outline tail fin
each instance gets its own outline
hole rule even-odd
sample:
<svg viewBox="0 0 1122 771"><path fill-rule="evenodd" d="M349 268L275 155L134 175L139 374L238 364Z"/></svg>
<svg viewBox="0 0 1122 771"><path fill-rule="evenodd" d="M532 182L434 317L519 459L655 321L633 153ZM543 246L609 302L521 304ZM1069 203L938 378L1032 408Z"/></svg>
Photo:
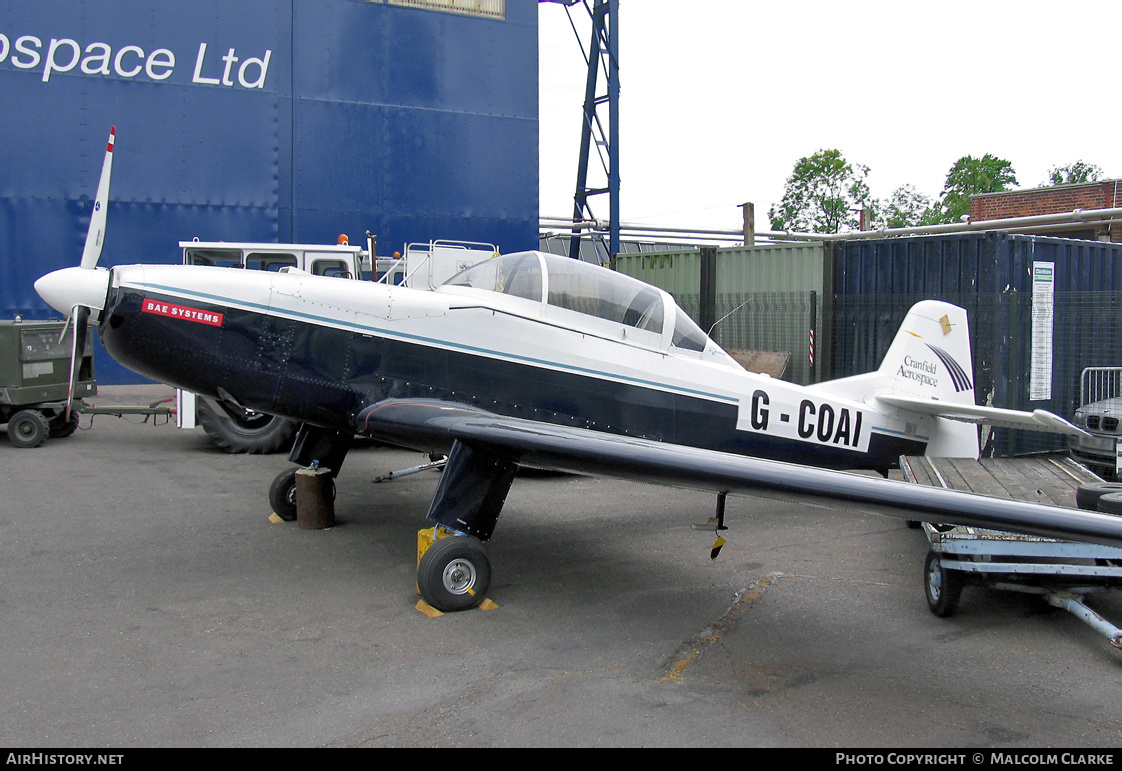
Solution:
<svg viewBox="0 0 1122 771"><path fill-rule="evenodd" d="M926 454L933 457L980 457L979 430L971 423L943 417L952 405L975 406L974 376L967 313L961 308L941 301L924 301L912 306L877 372L880 382L875 394L880 401L936 416L936 429L930 439ZM889 401L893 397L904 397L908 402Z"/></svg>
<svg viewBox="0 0 1122 771"><path fill-rule="evenodd" d="M867 402L883 393L896 394L959 404L973 404L975 400L971 352L966 310L948 303L929 300L914 305L907 314L878 369L874 372L825 382L810 387L814 390Z"/></svg>
<svg viewBox="0 0 1122 771"><path fill-rule="evenodd" d="M819 384L817 390L862 401L900 411L899 419L907 420L907 414L936 417L925 454L935 457L979 457L978 431L973 424L983 423L1001 427L1076 435L1086 433L1062 418L1043 410L1028 412L976 405L969 331L966 310L945 302L924 301L913 306L907 315L880 366L876 372Z"/></svg>
<svg viewBox="0 0 1122 771"><path fill-rule="evenodd" d="M936 457L979 457L978 429L958 416L955 420L947 419L949 410L976 409L969 329L965 309L944 302L929 300L917 303L908 312L879 367L875 372L821 383L810 388L822 394L864 402L907 426L910 422L928 422L920 416L937 418L923 432L928 438L927 454Z"/></svg>
<svg viewBox="0 0 1122 771"><path fill-rule="evenodd" d="M910 309L877 372L883 392L936 400L946 403L975 405L972 358L966 310L947 303L936 301L922 301Z"/></svg>

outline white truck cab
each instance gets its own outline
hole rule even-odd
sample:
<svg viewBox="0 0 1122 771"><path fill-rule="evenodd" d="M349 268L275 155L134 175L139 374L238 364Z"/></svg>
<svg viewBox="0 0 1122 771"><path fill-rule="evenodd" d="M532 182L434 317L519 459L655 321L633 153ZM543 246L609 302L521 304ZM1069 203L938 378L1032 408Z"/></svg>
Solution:
<svg viewBox="0 0 1122 771"><path fill-rule="evenodd" d="M432 290L460 271L499 254L495 245L470 242L440 241L408 244L391 258L376 258L374 237L367 233L367 248L351 245L347 236L341 235L335 245L186 241L179 242L185 265L214 266L234 269L271 271L298 270L317 275L349 280L374 280L421 289ZM181 428L194 428L200 424L214 443L227 452L259 454L286 451L291 447L298 425L292 421L265 414L243 410L202 398L193 393L177 390L177 425Z"/></svg>
<svg viewBox="0 0 1122 771"><path fill-rule="evenodd" d="M183 253L183 264L227 267L254 270L276 271L291 267L317 275L358 279L370 273L370 253L361 247L351 246L345 236L341 236L339 245L327 245L205 242L196 240L179 242Z"/></svg>

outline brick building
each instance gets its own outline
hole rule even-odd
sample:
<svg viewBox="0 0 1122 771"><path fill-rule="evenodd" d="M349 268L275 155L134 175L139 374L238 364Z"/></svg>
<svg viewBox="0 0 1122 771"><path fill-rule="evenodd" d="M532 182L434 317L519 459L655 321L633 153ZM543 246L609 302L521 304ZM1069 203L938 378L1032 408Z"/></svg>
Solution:
<svg viewBox="0 0 1122 771"><path fill-rule="evenodd" d="M1067 213L1077 209L1101 209L1116 208L1122 205L1122 180L1113 179L1087 183L1060 185L972 196L970 203L970 218L972 222L1015 217ZM1072 223L1067 226L1048 226L1040 228L1039 233L1055 236L1122 243L1122 220L1111 223Z"/></svg>

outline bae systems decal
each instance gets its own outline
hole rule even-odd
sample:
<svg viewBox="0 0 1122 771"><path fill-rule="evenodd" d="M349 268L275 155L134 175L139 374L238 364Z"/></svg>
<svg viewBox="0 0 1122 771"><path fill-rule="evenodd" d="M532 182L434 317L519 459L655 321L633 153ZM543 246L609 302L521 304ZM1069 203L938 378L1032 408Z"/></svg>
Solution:
<svg viewBox="0 0 1122 771"><path fill-rule="evenodd" d="M138 45L123 45L116 47L104 42L81 43L66 37L46 40L34 35L10 36L0 32L0 68L7 65L40 74L42 82L48 82L54 74L69 73L87 76L164 81L173 77L179 60L174 52L168 48L154 47L147 49ZM263 89L267 78L272 51L267 48L262 55L246 57L235 48L210 50L207 43L201 42L195 52L192 77L188 82L183 75L173 81L225 87L240 87L246 89Z"/></svg>
<svg viewBox="0 0 1122 771"><path fill-rule="evenodd" d="M142 310L144 312L216 326L222 326L223 314L167 303L156 301L149 299L143 299Z"/></svg>

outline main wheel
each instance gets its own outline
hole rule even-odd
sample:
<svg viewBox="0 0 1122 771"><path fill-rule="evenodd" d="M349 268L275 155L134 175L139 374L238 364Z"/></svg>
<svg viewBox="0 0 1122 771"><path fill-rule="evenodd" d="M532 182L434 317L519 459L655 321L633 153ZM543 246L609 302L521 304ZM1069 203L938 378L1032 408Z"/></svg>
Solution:
<svg viewBox="0 0 1122 771"><path fill-rule="evenodd" d="M444 612L452 612L472 608L482 601L491 579L491 568L489 558L482 543L473 537L459 536L449 536L433 542L421 559L418 568L418 587L424 600L433 607Z"/></svg>
<svg viewBox="0 0 1122 771"><path fill-rule="evenodd" d="M299 469L296 465L286 469L276 476L271 484L268 496L272 509L283 521L295 521L297 517L296 492L296 474ZM331 483L331 495L334 500L336 493L336 487L332 478Z"/></svg>
<svg viewBox="0 0 1122 771"><path fill-rule="evenodd" d="M228 453L269 454L291 448L298 426L297 422L261 413L248 413L244 418L234 419L223 410L212 406L205 399L199 399L197 406L198 421L215 444Z"/></svg>
<svg viewBox="0 0 1122 771"><path fill-rule="evenodd" d="M49 434L49 425L47 419L39 412L35 410L21 410L12 415L8 422L8 438L13 445L20 448L33 448L42 444L47 438Z"/></svg>
<svg viewBox="0 0 1122 771"><path fill-rule="evenodd" d="M924 576L925 593L931 612L940 617L949 617L956 612L961 596L963 585L962 575L958 571L945 569L942 565L939 556L932 550L927 556L925 563Z"/></svg>

